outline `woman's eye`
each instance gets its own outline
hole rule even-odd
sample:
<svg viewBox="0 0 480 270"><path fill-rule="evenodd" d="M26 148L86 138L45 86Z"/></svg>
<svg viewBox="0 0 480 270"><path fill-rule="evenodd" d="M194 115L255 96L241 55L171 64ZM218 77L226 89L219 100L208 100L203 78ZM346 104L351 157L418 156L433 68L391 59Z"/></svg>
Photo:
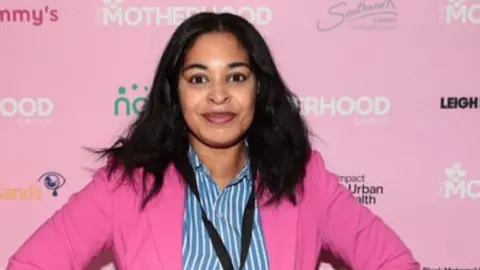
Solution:
<svg viewBox="0 0 480 270"><path fill-rule="evenodd" d="M208 80L203 76L194 76L190 78L189 82L195 84L201 84L206 82Z"/></svg>
<svg viewBox="0 0 480 270"><path fill-rule="evenodd" d="M246 80L246 76L245 76L242 74L234 74L229 77L229 82L242 82Z"/></svg>

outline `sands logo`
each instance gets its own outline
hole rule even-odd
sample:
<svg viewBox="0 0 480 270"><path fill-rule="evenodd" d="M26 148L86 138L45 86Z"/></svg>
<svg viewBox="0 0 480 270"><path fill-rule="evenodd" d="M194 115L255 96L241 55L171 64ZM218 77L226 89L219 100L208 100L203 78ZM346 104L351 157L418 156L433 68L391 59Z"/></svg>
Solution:
<svg viewBox="0 0 480 270"><path fill-rule="evenodd" d="M391 106L390 101L388 98L381 96L376 96L372 97L364 96L357 98L343 96L338 98L334 97L329 98L321 97L311 97L300 97L301 107L302 112L304 115L325 116L354 116L353 120L355 125L368 125L372 126L385 124L389 122L388 114Z"/></svg>
<svg viewBox="0 0 480 270"><path fill-rule="evenodd" d="M0 23L30 23L35 26L40 26L47 22L56 22L59 20L58 9L50 8L47 4L44 8L40 9L0 9Z"/></svg>
<svg viewBox="0 0 480 270"><path fill-rule="evenodd" d="M142 109L146 98L145 96L148 94L149 89L147 86L139 87L139 84L133 83L130 87L120 86L118 89L118 96L114 102L114 115L117 116L122 115L130 116L131 114L138 115Z"/></svg>
<svg viewBox="0 0 480 270"><path fill-rule="evenodd" d="M178 25L187 18L195 14L203 11L222 12L226 12L236 14L241 16L248 20L252 23L258 25L266 25L270 23L272 19L272 12L270 8L266 7L240 6L235 8L231 6L214 6L210 7L204 6L159 6L141 5L135 6L129 5L127 6L122 4L123 0L103 0L103 6L99 11L100 19L100 23L105 26L109 26L113 25L120 26L151 26Z"/></svg>
<svg viewBox="0 0 480 270"><path fill-rule="evenodd" d="M448 3L440 8L440 23L445 24L451 24L455 23L468 24L466 23L475 24L480 24L480 1L476 0L448 0Z"/></svg>
<svg viewBox="0 0 480 270"><path fill-rule="evenodd" d="M43 198L43 194L42 190L38 185L32 184L28 186L25 186L8 187L4 185L0 185L0 200L10 200L8 201L15 200L29 201L34 200L42 200Z"/></svg>
<svg viewBox="0 0 480 270"><path fill-rule="evenodd" d="M10 97L0 97L0 118L12 118L17 120L17 125L21 127L32 126L48 126L52 125L52 121L51 117L53 113L54 108L54 104L51 99L47 98L40 98L26 97L18 99Z"/></svg>
<svg viewBox="0 0 480 270"><path fill-rule="evenodd" d="M44 193L40 184L31 184L27 186L21 186L23 185L13 187L13 186L0 185L0 200L40 200L44 199ZM64 177L60 174L56 172L47 172L40 176L38 182L42 183L48 190L52 191L52 196L55 197L58 195L58 190L64 185L66 181Z"/></svg>
<svg viewBox="0 0 480 270"><path fill-rule="evenodd" d="M336 29L345 24L349 24L353 30L384 30L396 28L396 25L398 14L394 0L387 0L373 1L354 1L354 4L350 4L346 1L337 2L329 7L327 11L328 14L317 21L317 30L320 32L326 32Z"/></svg>
<svg viewBox="0 0 480 270"><path fill-rule="evenodd" d="M454 163L453 166L445 169L444 172L447 178L448 179L441 183L441 188L442 194L444 198L448 199L452 197L457 196L463 199L467 198L472 199L480 199L480 180L467 180L463 179L466 175L467 172L462 167L461 163Z"/></svg>

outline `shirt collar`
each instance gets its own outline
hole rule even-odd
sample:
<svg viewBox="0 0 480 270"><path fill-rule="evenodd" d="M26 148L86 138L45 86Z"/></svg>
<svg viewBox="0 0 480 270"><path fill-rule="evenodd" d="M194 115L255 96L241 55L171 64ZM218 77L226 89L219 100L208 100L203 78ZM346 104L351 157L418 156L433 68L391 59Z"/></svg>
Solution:
<svg viewBox="0 0 480 270"><path fill-rule="evenodd" d="M189 160L191 165L195 171L201 171L205 173L210 176L210 173L206 167L201 161L200 159L191 145L190 144L188 154ZM248 158L243 167L232 182L229 185L229 186L237 183L244 179L251 181L252 179L250 171L250 161Z"/></svg>
<svg viewBox="0 0 480 270"><path fill-rule="evenodd" d="M194 170L197 170L204 166L203 165L201 161L195 151L191 145L189 147L188 156L190 163Z"/></svg>

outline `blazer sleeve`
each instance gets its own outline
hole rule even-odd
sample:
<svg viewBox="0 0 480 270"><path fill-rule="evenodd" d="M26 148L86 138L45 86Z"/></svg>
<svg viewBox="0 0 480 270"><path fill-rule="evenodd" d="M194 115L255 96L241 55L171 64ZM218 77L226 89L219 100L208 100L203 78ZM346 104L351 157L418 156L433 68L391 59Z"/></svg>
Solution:
<svg viewBox="0 0 480 270"><path fill-rule="evenodd" d="M113 192L107 188L106 178L106 170L102 168L94 174L93 179L80 191L72 195L67 202L30 236L27 240L10 258L7 270L69 270L84 269L88 264L112 239L112 226Z"/></svg>
<svg viewBox="0 0 480 270"><path fill-rule="evenodd" d="M420 270L420 265L414 258L411 251L393 230L377 216L357 200L353 195L344 185L340 183L338 177L326 169L322 157L316 152L313 157L313 175L317 184L320 203L319 224L320 233L324 246L339 257L353 269L358 270Z"/></svg>

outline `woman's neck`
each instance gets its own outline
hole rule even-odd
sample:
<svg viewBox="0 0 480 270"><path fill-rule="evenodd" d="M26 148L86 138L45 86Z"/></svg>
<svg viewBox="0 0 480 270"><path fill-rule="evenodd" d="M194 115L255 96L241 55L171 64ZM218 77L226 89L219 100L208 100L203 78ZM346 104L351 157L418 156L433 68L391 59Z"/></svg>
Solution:
<svg viewBox="0 0 480 270"><path fill-rule="evenodd" d="M228 148L223 148L221 149L209 147L197 141L198 142L192 142L192 146L203 165L207 167L213 179L216 183L219 189L221 190L230 183L243 167L247 158L245 145L243 142Z"/></svg>

